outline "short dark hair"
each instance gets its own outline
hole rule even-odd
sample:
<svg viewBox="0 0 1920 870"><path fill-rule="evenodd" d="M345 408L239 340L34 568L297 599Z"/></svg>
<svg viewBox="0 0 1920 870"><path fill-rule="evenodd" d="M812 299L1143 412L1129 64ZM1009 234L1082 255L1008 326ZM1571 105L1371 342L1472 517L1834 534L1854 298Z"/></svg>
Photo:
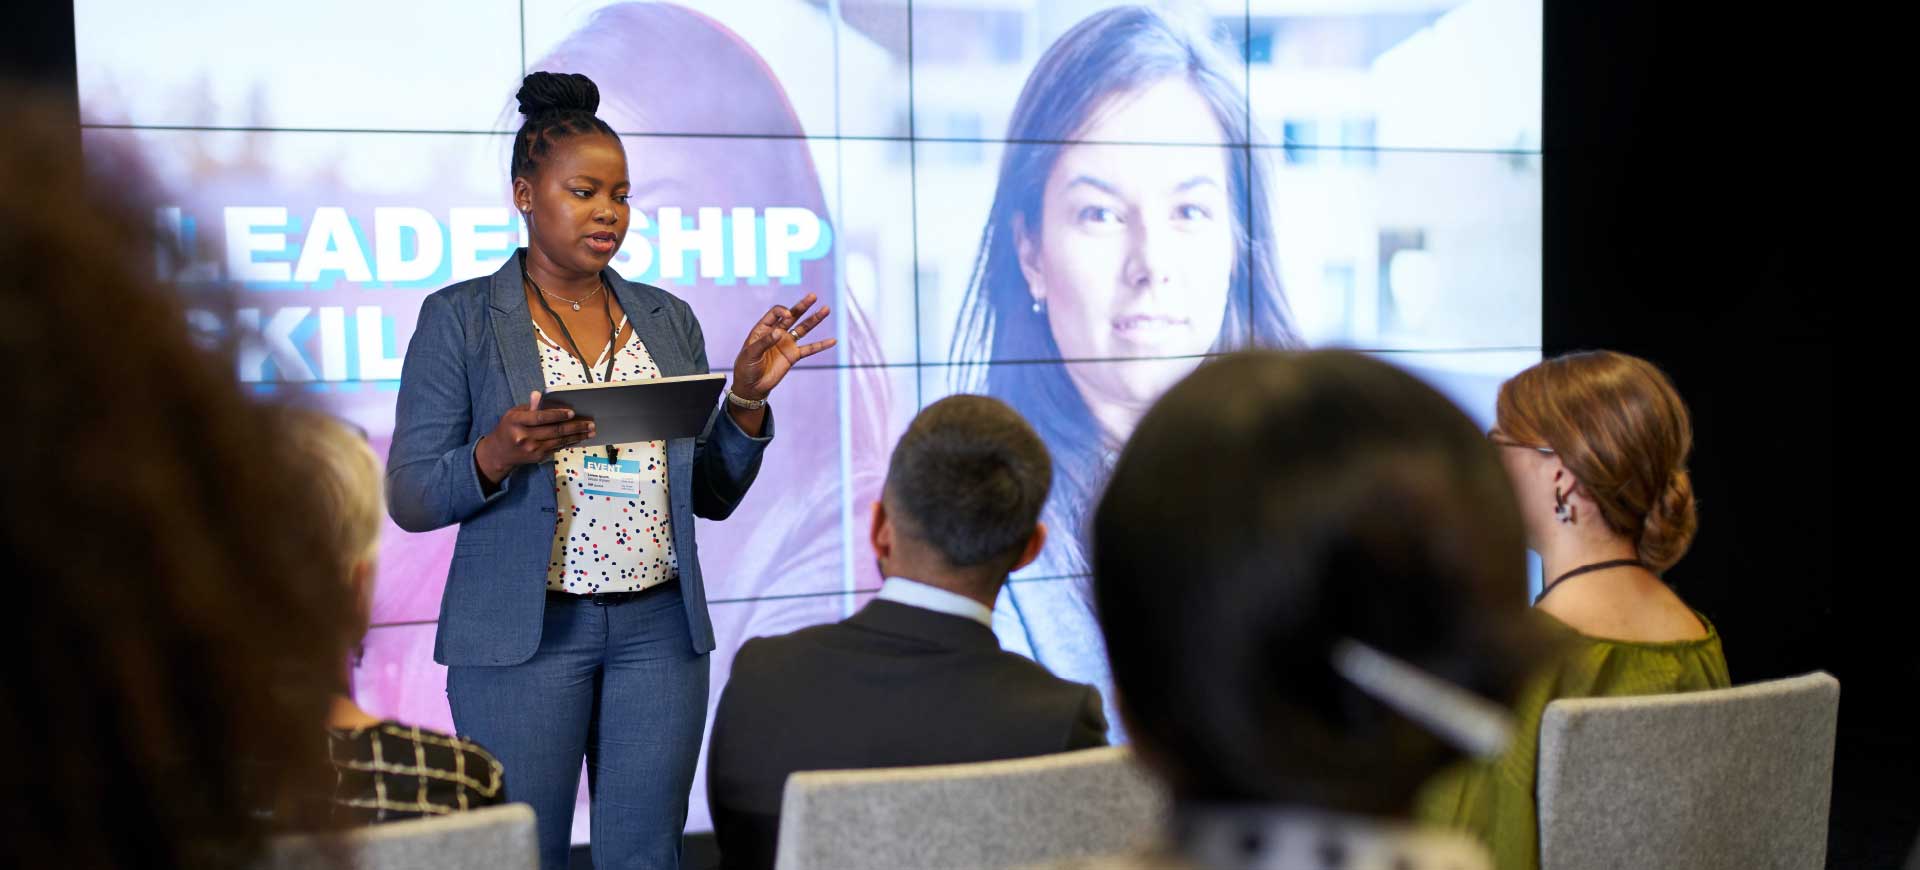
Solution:
<svg viewBox="0 0 1920 870"><path fill-rule="evenodd" d="M1004 403L990 397L963 394L944 398L926 407L914 418L892 453L884 492L896 519L910 535L931 545L953 569L981 569L1004 575L1030 538L1051 486L1051 460L1046 447L1026 420Z"/></svg>
<svg viewBox="0 0 1920 870"><path fill-rule="evenodd" d="M1497 457L1475 424L1436 391L1388 364L1355 352L1239 353L1199 369L1163 396L1143 419L1117 463L1092 524L1093 591L1123 715L1132 735L1184 799L1281 802L1376 815L1405 815L1421 783L1462 753L1338 676L1330 661L1335 642L1351 638L1500 703L1513 699L1533 651L1525 625L1525 551L1521 521Z"/></svg>
<svg viewBox="0 0 1920 870"><path fill-rule="evenodd" d="M619 139L615 131L595 114L600 102L599 88L585 75L574 73L535 72L526 76L516 96L520 113L526 118L516 134L510 166L510 178L532 177L556 142L578 135L596 133Z"/></svg>

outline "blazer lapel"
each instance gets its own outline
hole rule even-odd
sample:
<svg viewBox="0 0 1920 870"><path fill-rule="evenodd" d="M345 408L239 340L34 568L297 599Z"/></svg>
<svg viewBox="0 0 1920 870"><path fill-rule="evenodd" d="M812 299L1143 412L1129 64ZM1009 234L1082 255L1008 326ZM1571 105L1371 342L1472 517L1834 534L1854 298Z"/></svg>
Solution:
<svg viewBox="0 0 1920 870"><path fill-rule="evenodd" d="M681 337L675 333L669 315L667 302L658 292L649 292L650 288L628 281L609 268L604 273L630 323L664 378L700 373L692 371L693 361L683 351Z"/></svg>
<svg viewBox="0 0 1920 870"><path fill-rule="evenodd" d="M520 276L520 252L511 257L492 277L489 284L489 306L497 352L504 368L514 408L526 402L531 392L546 390L535 345L536 338ZM552 474L552 459L540 463L551 480Z"/></svg>
<svg viewBox="0 0 1920 870"><path fill-rule="evenodd" d="M513 392L514 406L525 402L531 392L546 390L535 346L535 335L520 278L519 257L525 254L515 254L491 277L490 284L490 307L498 353L504 365L509 386Z"/></svg>

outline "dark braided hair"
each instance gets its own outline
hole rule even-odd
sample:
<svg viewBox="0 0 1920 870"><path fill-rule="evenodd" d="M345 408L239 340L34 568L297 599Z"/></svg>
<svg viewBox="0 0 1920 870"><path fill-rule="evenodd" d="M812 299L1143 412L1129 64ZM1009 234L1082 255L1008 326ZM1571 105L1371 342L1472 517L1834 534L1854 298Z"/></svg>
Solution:
<svg viewBox="0 0 1920 870"><path fill-rule="evenodd" d="M587 76L575 73L543 72L527 74L516 96L520 112L525 119L516 137L510 168L512 178L531 177L556 142L577 135L598 132L619 140L612 128L594 114L600 102L599 89Z"/></svg>

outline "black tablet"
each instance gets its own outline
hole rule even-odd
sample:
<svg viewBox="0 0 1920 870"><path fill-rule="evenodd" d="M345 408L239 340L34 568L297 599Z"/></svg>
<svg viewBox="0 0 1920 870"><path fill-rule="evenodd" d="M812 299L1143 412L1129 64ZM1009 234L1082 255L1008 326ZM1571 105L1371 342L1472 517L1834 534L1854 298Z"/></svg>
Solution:
<svg viewBox="0 0 1920 870"><path fill-rule="evenodd" d="M597 434L575 446L597 446L699 436L703 431L716 406L727 375L716 373L645 380L558 387L541 395L540 408L571 408L580 419L594 420Z"/></svg>

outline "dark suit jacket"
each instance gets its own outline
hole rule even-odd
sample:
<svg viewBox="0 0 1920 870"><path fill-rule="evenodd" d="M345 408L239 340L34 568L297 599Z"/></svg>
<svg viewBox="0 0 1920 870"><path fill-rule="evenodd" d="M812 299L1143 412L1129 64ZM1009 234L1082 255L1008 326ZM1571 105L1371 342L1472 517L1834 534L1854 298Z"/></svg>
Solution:
<svg viewBox="0 0 1920 870"><path fill-rule="evenodd" d="M970 619L877 599L846 621L747 642L739 651L716 712L708 761L708 797L724 868L771 868L774 862L780 806L787 776L795 771L961 763L1033 756L1104 745L1107 728L1097 688L1058 679L1032 660L1001 650L991 629Z"/></svg>

